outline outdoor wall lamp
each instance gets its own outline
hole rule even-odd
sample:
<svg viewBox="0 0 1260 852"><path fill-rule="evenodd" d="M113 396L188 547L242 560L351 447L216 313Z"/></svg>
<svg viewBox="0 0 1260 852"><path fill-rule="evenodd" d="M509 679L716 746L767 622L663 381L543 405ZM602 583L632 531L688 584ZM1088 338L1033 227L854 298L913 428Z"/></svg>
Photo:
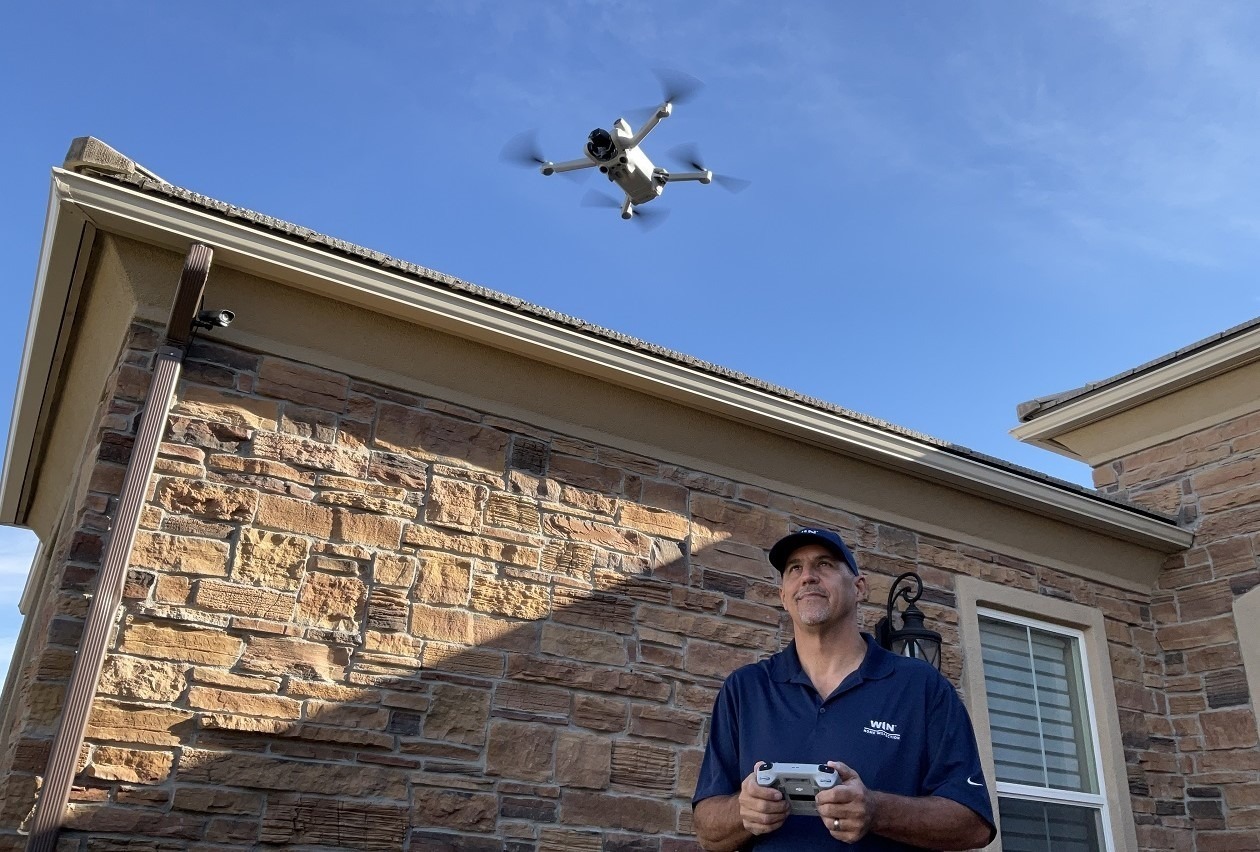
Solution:
<svg viewBox="0 0 1260 852"><path fill-rule="evenodd" d="M925 660L940 670L942 638L939 633L926 628L924 624L925 615L914 603L922 596L923 582L916 572L906 572L897 577L890 590L885 615L875 627L875 638L882 647L899 655ZM905 600L906 606L900 615L902 627L898 630L893 629L893 602L899 597Z"/></svg>

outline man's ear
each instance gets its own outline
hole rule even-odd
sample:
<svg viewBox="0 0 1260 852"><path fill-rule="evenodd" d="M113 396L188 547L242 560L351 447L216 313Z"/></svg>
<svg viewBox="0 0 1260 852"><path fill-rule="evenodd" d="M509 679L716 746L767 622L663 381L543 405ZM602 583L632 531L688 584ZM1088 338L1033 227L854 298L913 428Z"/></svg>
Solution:
<svg viewBox="0 0 1260 852"><path fill-rule="evenodd" d="M869 598L869 587L865 575L858 575L855 579L855 586L857 593L857 597L860 602L866 602Z"/></svg>

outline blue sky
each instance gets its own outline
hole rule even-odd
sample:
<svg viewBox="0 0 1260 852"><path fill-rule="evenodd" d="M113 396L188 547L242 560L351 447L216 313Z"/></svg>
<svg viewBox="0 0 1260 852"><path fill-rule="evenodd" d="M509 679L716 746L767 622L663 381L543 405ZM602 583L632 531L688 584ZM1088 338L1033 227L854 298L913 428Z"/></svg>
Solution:
<svg viewBox="0 0 1260 852"><path fill-rule="evenodd" d="M1260 314L1254 283L1260 233L1260 52L1260 7L1243 2L916 3L612 2L244 3L101 2L15 5L0 35L1 158L7 175L0 203L0 270L6 309L0 317L0 424L9 422L52 168L75 136L94 134L174 184L346 239L816 397L1069 480L1089 483L1085 466L1018 443L1010 435L1016 403L1109 376ZM657 161L676 143L695 142L713 169L754 182L739 196L695 184L675 184L653 206L671 210L662 226L647 231L579 203L589 186L506 166L498 158L505 140L532 127L550 159L576 158L588 131L660 98L652 67L688 71L707 86L656 130L644 148ZM16 606L35 539L29 533L0 528L0 655L6 658L20 619Z"/></svg>

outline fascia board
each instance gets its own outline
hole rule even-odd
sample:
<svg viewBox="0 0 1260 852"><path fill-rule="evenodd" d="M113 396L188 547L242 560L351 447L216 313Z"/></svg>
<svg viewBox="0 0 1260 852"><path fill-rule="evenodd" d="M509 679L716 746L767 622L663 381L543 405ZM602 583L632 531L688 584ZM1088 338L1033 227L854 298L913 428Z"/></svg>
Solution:
<svg viewBox="0 0 1260 852"><path fill-rule="evenodd" d="M92 241L94 230L81 210L67 201L54 181L49 200L33 291L31 310L17 382L0 487L0 524L24 524L24 504L31 474L32 453L37 447L39 431L47 414L44 408L49 401L49 390L67 316L73 314L75 308L68 303L80 257Z"/></svg>
<svg viewBox="0 0 1260 852"><path fill-rule="evenodd" d="M846 418L623 345L438 286L429 286L384 268L165 199L81 175L57 171L57 186L100 228L185 252L190 241L204 242L216 248L216 261L312 292L451 333L697 408L730 417L981 495L1005 504L1015 505L1164 552L1185 549L1192 537L1170 522L1011 472L907 437Z"/></svg>
<svg viewBox="0 0 1260 852"><path fill-rule="evenodd" d="M1011 429L1010 434L1019 440L1070 455L1068 451L1054 440L1058 436L1199 383L1260 358L1260 326L1235 337L1157 368L1055 407L1031 421Z"/></svg>

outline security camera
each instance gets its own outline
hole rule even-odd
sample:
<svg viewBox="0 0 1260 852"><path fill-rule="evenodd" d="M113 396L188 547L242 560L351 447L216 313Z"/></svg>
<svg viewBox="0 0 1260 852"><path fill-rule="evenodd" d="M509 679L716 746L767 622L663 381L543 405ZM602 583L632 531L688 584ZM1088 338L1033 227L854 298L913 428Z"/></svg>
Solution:
<svg viewBox="0 0 1260 852"><path fill-rule="evenodd" d="M200 310L193 322L193 326L207 329L224 328L231 324L235 317L234 312L226 309L218 310Z"/></svg>

